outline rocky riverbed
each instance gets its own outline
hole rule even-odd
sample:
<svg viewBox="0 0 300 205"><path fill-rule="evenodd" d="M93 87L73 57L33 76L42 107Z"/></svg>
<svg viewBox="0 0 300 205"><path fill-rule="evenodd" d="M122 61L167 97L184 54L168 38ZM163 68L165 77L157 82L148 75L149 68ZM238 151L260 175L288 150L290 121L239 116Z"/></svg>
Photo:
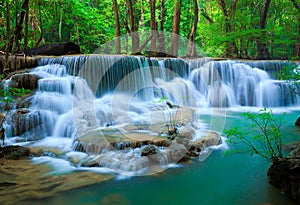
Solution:
<svg viewBox="0 0 300 205"><path fill-rule="evenodd" d="M33 164L29 158L19 156L19 160L8 159L5 157L0 158L0 204L5 205L16 204L16 203L20 204L21 201L44 198L53 196L57 192L65 191L106 181L112 179L113 175L82 171L76 171L61 175L52 175L53 168L45 164Z"/></svg>

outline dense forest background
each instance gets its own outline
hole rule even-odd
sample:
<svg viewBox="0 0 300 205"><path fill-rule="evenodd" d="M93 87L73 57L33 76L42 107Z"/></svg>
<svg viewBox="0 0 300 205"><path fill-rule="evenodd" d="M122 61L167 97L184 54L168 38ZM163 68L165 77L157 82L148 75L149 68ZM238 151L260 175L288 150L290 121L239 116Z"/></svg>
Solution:
<svg viewBox="0 0 300 205"><path fill-rule="evenodd" d="M91 53L102 44L114 39L113 53L134 53L146 46L157 51L156 55L167 51L172 55L184 55L190 57L198 57L199 53L192 44L187 46L185 53L178 53L178 40L175 35L170 37L170 44L166 39L163 32L177 34L196 43L208 56L255 59L299 59L300 53L300 0L2 0L0 4L0 50L6 53L15 53L46 44L71 41L80 45L82 53ZM145 37L141 37L137 32L149 31L158 30ZM114 38L128 34L126 38ZM126 47L120 45L126 41Z"/></svg>

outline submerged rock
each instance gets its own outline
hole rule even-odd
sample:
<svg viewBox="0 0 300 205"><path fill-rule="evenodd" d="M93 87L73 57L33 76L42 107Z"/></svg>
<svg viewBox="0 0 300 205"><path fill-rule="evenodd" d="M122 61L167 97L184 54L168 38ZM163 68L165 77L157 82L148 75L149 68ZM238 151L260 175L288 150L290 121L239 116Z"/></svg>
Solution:
<svg viewBox="0 0 300 205"><path fill-rule="evenodd" d="M295 125L298 126L300 126L300 118L299 116L295 122Z"/></svg>
<svg viewBox="0 0 300 205"><path fill-rule="evenodd" d="M0 166L0 172L1 176L0 181L0 186L1 190L0 195L0 204L33 204L32 201L36 199L40 199L53 196L59 192L70 190L103 182L112 179L114 175L103 174L92 172L78 171L65 174L53 175L51 174L52 168L45 163L37 164L33 164L29 159L11 160L5 159ZM5 187L1 187L1 185L5 185Z"/></svg>
<svg viewBox="0 0 300 205"><path fill-rule="evenodd" d="M0 147L0 158L3 158L9 160L16 160L27 157L29 156L30 152L29 148L20 146L3 146L5 147Z"/></svg>

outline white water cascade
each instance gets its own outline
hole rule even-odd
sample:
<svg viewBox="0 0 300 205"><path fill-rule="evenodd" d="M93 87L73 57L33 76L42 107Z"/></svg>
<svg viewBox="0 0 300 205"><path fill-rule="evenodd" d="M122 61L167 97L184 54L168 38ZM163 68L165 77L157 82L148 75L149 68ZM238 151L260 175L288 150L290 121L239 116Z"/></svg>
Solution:
<svg viewBox="0 0 300 205"><path fill-rule="evenodd" d="M29 117L34 113L38 113L37 126L24 128L26 132L21 136L12 136L12 140L18 137L22 137L26 140L41 140L31 146L59 147L64 146L64 153L56 156L67 160L78 156L82 160L89 157L85 154L78 155L74 150L74 140L90 131L107 130L114 126L139 123L149 123L149 113L158 107L153 101L164 98L176 105L195 108L249 106L260 107L298 106L299 98L293 91L291 86L286 82L274 79L273 71L282 68L286 63L276 62L255 63L251 62L196 60L163 59L128 56L74 56L72 57L46 58L41 60L39 67L35 68L31 72L41 77L38 83L38 89L32 98ZM106 145L100 154L100 165L110 169L139 172L145 169L148 160L140 157L140 148L132 149L125 152L115 152ZM162 150L161 154L163 157L161 162L162 166L168 166L168 154ZM201 133L201 129L205 129L206 125L200 122L196 133ZM73 162L72 166L81 166ZM268 64L276 65L274 69Z"/></svg>

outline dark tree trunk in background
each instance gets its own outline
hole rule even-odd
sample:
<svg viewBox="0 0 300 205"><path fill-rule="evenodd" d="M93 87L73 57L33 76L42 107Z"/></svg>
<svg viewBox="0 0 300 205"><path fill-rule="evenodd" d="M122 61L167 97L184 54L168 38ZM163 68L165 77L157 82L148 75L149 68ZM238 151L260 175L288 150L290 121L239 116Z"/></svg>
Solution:
<svg viewBox="0 0 300 205"><path fill-rule="evenodd" d="M24 23L25 16L29 11L29 0L24 0L21 7L21 11L18 19L14 33L14 37L13 37L16 48L16 51L20 51L21 49L19 43L22 39L23 21Z"/></svg>
<svg viewBox="0 0 300 205"><path fill-rule="evenodd" d="M43 24L42 17L42 13L40 12L42 12L41 8L42 2L39 0L38 3L38 10L39 16L40 32L40 36L39 38L35 44L36 48L38 46L40 42L44 39Z"/></svg>
<svg viewBox="0 0 300 205"><path fill-rule="evenodd" d="M297 37L295 46L294 55L300 57L300 3L296 2L296 0L291 0L295 8L297 9L298 13L298 37Z"/></svg>
<svg viewBox="0 0 300 205"><path fill-rule="evenodd" d="M165 2L166 1L162 0L160 2L160 17L159 15L160 25L158 41L158 56L165 56L165 45L164 28L164 24L165 8Z"/></svg>
<svg viewBox="0 0 300 205"><path fill-rule="evenodd" d="M172 25L172 32L171 41L170 50L169 52L171 56L178 56L178 43L179 39L180 25L180 20L181 8L182 0L176 0L174 9L174 13Z"/></svg>
<svg viewBox="0 0 300 205"><path fill-rule="evenodd" d="M156 44L157 40L157 25L155 20L156 14L155 15L156 5L156 0L150 0L150 18L151 16L150 22L150 26L152 38L151 40L150 51L150 55L152 56L156 56L157 50Z"/></svg>
<svg viewBox="0 0 300 205"><path fill-rule="evenodd" d="M11 47L11 35L10 20L10 16L9 9L10 11L9 3L10 2L6 1L5 9L6 21L6 31L7 29L6 38L6 51L4 64L3 69L1 72L1 73L5 73L4 72L8 67L8 62L9 54Z"/></svg>
<svg viewBox="0 0 300 205"><path fill-rule="evenodd" d="M25 19L25 26L24 41L24 45L23 50L26 50L28 45L28 28L29 14L29 4L28 7L28 11L26 12Z"/></svg>
<svg viewBox="0 0 300 205"><path fill-rule="evenodd" d="M270 59L270 55L268 50L267 47L266 43L260 38L262 37L258 37L256 41L257 45L257 52L258 54L257 59ZM272 0L266 0L265 4L264 5L262 14L260 18L260 28L263 32L262 33L263 36L267 34L263 31L265 29L266 25L267 15L268 11L271 1Z"/></svg>
<svg viewBox="0 0 300 205"><path fill-rule="evenodd" d="M50 55L57 56L72 54L80 54L80 49L79 45L76 44L71 42L65 42L63 43L53 44L49 44L34 48L30 49L24 51L24 54L31 55L47 55L52 56Z"/></svg>
<svg viewBox="0 0 300 205"><path fill-rule="evenodd" d="M139 47L139 36L137 32L138 28L135 22L134 10L133 5L133 0L127 0L128 2L129 19L130 28L131 30L132 46L132 53L135 53Z"/></svg>
<svg viewBox="0 0 300 205"><path fill-rule="evenodd" d="M186 57L195 57L199 56L197 54L195 42L195 37L197 29L198 20L199 16L198 11L199 10L197 0L193 0L194 8L194 16L193 25L191 30L189 39L189 43L187 51Z"/></svg>
<svg viewBox="0 0 300 205"><path fill-rule="evenodd" d="M117 0L113 0L113 5L114 15L115 21L116 37L116 54L120 54L121 52L121 45L120 34L121 36L120 27L119 16L118 11L118 7Z"/></svg>
<svg viewBox="0 0 300 205"><path fill-rule="evenodd" d="M218 2L222 10L225 20L225 32L229 39L226 42L226 47L225 56L228 57L237 57L238 53L238 49L235 40L230 38L231 32L232 34L235 30L235 25L234 21L236 9L236 6L238 2L238 0L233 0L231 4L230 9L227 9L227 6L225 0L218 0Z"/></svg>

